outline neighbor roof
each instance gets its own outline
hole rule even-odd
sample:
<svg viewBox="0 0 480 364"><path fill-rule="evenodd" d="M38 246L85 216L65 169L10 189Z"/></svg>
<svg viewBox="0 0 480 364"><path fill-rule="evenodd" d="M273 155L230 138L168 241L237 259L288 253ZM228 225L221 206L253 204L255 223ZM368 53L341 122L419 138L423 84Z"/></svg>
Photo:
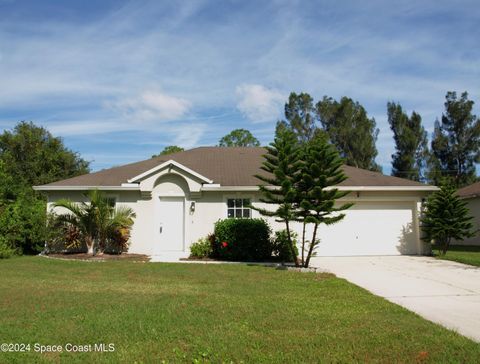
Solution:
<svg viewBox="0 0 480 364"><path fill-rule="evenodd" d="M259 184L259 180L253 175L266 173L261 168L266 150L260 147L200 147L181 152L165 155L134 163L112 168L51 183L43 186L74 187L83 186L87 187L118 186L139 175L169 160L173 160L210 179L216 184L223 186L255 186ZM344 165L344 171L348 178L339 186L351 186L416 187L427 186L421 183L405 179L384 175L379 173Z"/></svg>
<svg viewBox="0 0 480 364"><path fill-rule="evenodd" d="M480 197L480 181L475 183L468 186L462 188L458 190L458 195L461 197L465 198Z"/></svg>

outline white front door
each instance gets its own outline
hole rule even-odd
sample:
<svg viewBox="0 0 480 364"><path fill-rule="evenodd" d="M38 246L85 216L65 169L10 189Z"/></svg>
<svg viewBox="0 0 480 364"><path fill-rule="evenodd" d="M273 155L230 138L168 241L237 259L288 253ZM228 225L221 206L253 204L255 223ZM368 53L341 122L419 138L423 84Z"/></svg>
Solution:
<svg viewBox="0 0 480 364"><path fill-rule="evenodd" d="M154 248L156 254L167 251L184 251L184 209L185 201L184 197L159 197L158 203L157 216L156 214L157 226L156 233L158 237L155 249Z"/></svg>

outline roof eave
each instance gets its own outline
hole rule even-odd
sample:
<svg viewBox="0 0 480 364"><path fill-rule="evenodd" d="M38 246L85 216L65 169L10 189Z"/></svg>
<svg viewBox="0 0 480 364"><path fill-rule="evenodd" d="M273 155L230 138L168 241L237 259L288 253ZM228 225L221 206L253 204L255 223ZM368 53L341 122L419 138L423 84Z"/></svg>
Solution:
<svg viewBox="0 0 480 364"><path fill-rule="evenodd" d="M41 186L33 186L34 191L76 191L97 190L120 191L139 191L141 186L57 186L43 185Z"/></svg>

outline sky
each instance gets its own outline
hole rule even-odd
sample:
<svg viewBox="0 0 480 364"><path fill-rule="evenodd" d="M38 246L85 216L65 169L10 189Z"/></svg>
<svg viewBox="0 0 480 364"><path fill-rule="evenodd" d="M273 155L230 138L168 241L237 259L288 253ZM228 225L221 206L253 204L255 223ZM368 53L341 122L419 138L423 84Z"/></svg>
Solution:
<svg viewBox="0 0 480 364"><path fill-rule="evenodd" d="M187 148L216 144L222 136L237 128L249 129L264 145L272 141L276 121L282 118L284 104L290 92L309 92L316 101L327 95L337 99L345 95L360 102L375 120L379 129L377 162L389 173L394 144L387 120L386 105L389 100L399 102L409 114L414 110L420 113L427 131L431 134L435 119L441 117L446 91L469 92L469 97L476 102L475 113L480 114L480 8L477 1L306 1L184 1L58 0L26 1L0 0L0 130L11 129L21 120L32 121L64 139L66 145L91 163L92 170L97 170L149 158L171 144Z"/></svg>

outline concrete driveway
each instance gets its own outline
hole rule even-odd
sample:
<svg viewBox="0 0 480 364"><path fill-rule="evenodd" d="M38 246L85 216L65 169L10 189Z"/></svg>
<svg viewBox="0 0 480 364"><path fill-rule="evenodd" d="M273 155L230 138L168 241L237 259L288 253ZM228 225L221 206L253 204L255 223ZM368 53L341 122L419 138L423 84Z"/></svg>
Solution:
<svg viewBox="0 0 480 364"><path fill-rule="evenodd" d="M458 263L438 260L428 257L398 256L385 256L383 257L319 257L313 258L311 266L326 270L394 303L398 304L418 314L427 319L454 330L480 343L480 268L470 266Z"/></svg>

